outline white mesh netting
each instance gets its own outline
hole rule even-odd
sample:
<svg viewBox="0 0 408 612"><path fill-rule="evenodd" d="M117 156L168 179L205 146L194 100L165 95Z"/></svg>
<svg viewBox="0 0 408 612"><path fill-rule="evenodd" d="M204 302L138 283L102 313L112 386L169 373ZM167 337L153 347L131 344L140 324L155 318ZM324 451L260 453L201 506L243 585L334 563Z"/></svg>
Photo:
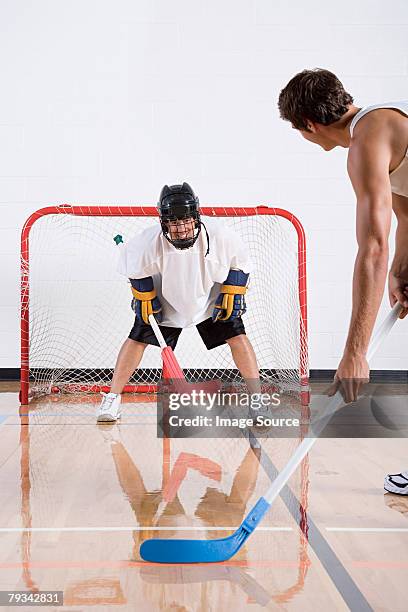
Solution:
<svg viewBox="0 0 408 612"><path fill-rule="evenodd" d="M30 395L48 393L53 390L90 391L109 385L118 352L133 323L134 315L130 307L131 296L129 283L115 271L119 252L112 238L120 233L125 241L159 220L150 213L139 216L125 214L130 209L89 207L80 210L90 213L83 216L72 214L75 208L60 206L55 214L38 215L29 232L29 257L25 250L27 240L22 252L22 291L23 319L28 313L29 335L23 330L22 367L29 367ZM247 312L244 316L246 332L254 347L263 380L272 381L293 388L299 388L300 379L307 377L307 359L306 334L301 314L301 301L306 299L299 288L299 265L298 236L291 221L276 214L266 214L263 206L263 214L250 214L258 209L236 209L236 215L225 217L221 220L239 233L247 245L255 266L247 296ZM182 333L175 353L190 380L214 378L230 381L241 381L240 376L234 365L227 345L207 351L195 328L187 328ZM149 346L131 381L134 385L154 385L160 379L162 369L159 349ZM223 217L225 209L203 209L208 213ZM23 348L29 340L28 364ZM106 211L106 216L99 216L102 210ZM187 282L180 278L176 283Z"/></svg>

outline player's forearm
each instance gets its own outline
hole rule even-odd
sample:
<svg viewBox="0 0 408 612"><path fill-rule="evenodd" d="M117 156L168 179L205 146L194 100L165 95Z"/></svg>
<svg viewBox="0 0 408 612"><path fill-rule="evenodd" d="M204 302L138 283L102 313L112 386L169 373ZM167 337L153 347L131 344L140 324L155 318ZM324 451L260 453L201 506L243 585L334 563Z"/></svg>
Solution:
<svg viewBox="0 0 408 612"><path fill-rule="evenodd" d="M353 306L350 326L345 348L345 354L358 355L365 355L367 351L369 342L382 298L387 274L388 258L388 246L375 243L360 246L356 260L353 278Z"/></svg>

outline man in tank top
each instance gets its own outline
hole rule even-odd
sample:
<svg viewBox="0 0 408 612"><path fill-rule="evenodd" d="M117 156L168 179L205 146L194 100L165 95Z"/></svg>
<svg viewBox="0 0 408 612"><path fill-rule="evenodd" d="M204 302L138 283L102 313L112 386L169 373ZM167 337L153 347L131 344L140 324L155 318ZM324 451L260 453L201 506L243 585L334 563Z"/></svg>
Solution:
<svg viewBox="0 0 408 612"><path fill-rule="evenodd" d="M347 169L357 200L357 229L358 251L355 263L353 281L353 303L350 326L343 356L338 367L330 394L333 395L340 385L346 402L355 401L363 384L369 380L369 370L366 353L381 301L388 272L388 289L391 306L398 301L403 307L401 319L408 313L408 101L382 103L364 108L354 106L352 96L346 92L337 77L326 69L305 70L294 76L280 93L278 106L283 119L291 122L304 138L328 151L338 146L349 148ZM386 491L408 495L408 470L399 474L386 476L385 482ZM394 258L388 271L388 240L393 210L397 219L396 242Z"/></svg>

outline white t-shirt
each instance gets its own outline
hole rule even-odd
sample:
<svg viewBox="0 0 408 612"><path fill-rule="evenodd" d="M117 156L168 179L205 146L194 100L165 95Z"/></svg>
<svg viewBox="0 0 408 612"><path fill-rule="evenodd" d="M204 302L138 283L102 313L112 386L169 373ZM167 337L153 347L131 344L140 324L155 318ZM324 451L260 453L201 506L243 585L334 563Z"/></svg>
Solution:
<svg viewBox="0 0 408 612"><path fill-rule="evenodd" d="M203 226L197 240L191 249L178 250L163 236L160 224L148 228L133 238L122 248L117 271L128 278L135 279L152 276L155 288L163 310L163 320L161 324L166 326L183 328L200 323L211 316L215 301L220 291L220 286L226 279L231 268L239 269L247 273L251 273L251 264L247 247L238 235L217 218L201 217L209 236L209 253L206 257L207 247L207 236Z"/></svg>

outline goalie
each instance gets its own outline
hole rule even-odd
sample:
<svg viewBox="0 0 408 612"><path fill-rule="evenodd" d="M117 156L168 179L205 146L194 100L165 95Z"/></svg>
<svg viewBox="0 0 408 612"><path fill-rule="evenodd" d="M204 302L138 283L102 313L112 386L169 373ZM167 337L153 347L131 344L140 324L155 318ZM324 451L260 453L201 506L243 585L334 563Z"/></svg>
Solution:
<svg viewBox="0 0 408 612"><path fill-rule="evenodd" d="M121 392L140 363L147 345L159 346L147 317L154 313L167 344L174 349L182 329L194 325L208 350L228 343L234 362L244 379L257 388L249 391L258 391L259 372L255 354L251 344L245 333L245 328L241 316L246 311L245 296L251 266L247 247L233 231L211 218L202 223L199 202L192 189L186 182L181 185L163 186L158 205L160 224L148 228L134 238L122 249L118 271L130 280L133 297L132 308L135 313L135 322L118 355L110 392L104 396L98 410L97 422L112 422L120 418Z"/></svg>

